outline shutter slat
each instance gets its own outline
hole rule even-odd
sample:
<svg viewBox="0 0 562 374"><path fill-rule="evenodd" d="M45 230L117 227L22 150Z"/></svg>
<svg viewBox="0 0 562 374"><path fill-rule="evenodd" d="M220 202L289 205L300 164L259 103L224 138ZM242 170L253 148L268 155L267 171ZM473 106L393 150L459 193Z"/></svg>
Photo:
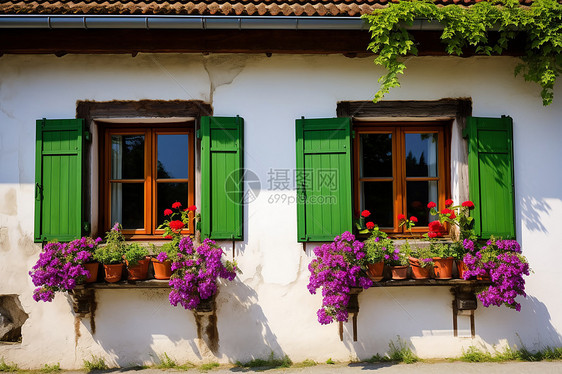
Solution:
<svg viewBox="0 0 562 374"><path fill-rule="evenodd" d="M301 119L296 121L297 171L297 198L298 241L331 241L336 236L347 230L352 230L351 160L351 122L349 118L330 118L328 119Z"/></svg>
<svg viewBox="0 0 562 374"><path fill-rule="evenodd" d="M201 230L202 236L214 239L222 239L243 240L243 235L243 156L243 119L239 117L213 117L203 116L201 120L201 165L202 185Z"/></svg>
<svg viewBox="0 0 562 374"><path fill-rule="evenodd" d="M80 119L70 119L66 120L38 120L36 127L36 189L35 210L35 228L34 241L39 242L54 240L67 241L79 238L82 234L83 211L82 204L82 173L83 151L82 137L84 130L84 121Z"/></svg>
<svg viewBox="0 0 562 374"><path fill-rule="evenodd" d="M515 238L515 216L513 162L512 135L512 119L508 117L494 118L471 117L467 118L467 131L469 138L469 182L470 198L475 204L474 216L476 233L483 238L493 236L505 238Z"/></svg>

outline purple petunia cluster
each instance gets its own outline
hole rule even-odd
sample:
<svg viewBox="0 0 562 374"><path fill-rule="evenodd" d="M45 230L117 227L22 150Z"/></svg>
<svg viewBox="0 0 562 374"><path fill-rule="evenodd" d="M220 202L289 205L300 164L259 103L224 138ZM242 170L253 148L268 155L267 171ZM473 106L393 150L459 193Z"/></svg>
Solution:
<svg viewBox="0 0 562 374"><path fill-rule="evenodd" d="M33 297L35 301L41 301L48 302L52 301L57 291L69 291L75 288L77 284L84 282L90 275L88 271L84 268L83 264L89 262L93 259L93 253L102 238L93 239L89 237L84 237L68 243L63 243L55 242L46 244L43 250L40 254L37 262L29 273L33 283L37 288L34 290Z"/></svg>
<svg viewBox="0 0 562 374"><path fill-rule="evenodd" d="M169 297L170 304L174 306L181 305L186 309L192 310L197 307L202 300L208 299L217 293L217 281L218 277L232 281L236 275L236 265L226 260L226 266L222 261L223 250L213 241L209 239L205 239L199 247L195 248L190 237L184 237L179 241L178 259L172 262L172 270L173 274L168 284L172 287Z"/></svg>
<svg viewBox="0 0 562 374"><path fill-rule="evenodd" d="M464 261L468 269L465 273L464 278L468 279L474 276L482 276L489 275L492 283L489 287L481 292L477 295L479 299L485 307L492 305L500 306L503 304L518 311L521 311L521 305L514 299L520 295L526 297L524 275L529 275L530 270L529 265L524 256L521 255L521 249L519 243L514 240L490 240L480 250L472 240L465 239L463 244L468 253L464 256Z"/></svg>
<svg viewBox="0 0 562 374"><path fill-rule="evenodd" d="M373 283L361 270L361 263L365 256L364 246L362 242L355 240L354 235L349 232L345 232L336 237L332 243L323 245L314 249L317 258L312 261L308 267L311 274L309 283L307 287L311 294L315 294L318 289L322 288L323 303L321 308L317 311L318 321L322 324L328 324L334 321L348 321L347 307L349 302L351 287L361 287L365 289L369 288Z"/></svg>

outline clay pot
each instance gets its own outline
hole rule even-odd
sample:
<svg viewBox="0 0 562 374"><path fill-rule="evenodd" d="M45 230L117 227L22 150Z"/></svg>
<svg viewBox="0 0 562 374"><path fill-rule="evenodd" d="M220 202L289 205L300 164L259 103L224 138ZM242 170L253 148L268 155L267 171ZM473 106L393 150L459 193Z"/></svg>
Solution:
<svg viewBox="0 0 562 374"><path fill-rule="evenodd" d="M368 270L368 274L371 279L376 282L381 281L383 278L384 263L383 261L371 264L367 264Z"/></svg>
<svg viewBox="0 0 562 374"><path fill-rule="evenodd" d="M458 275L460 279L464 279L464 273L469 270L468 269L465 263L461 260L456 260L457 269L458 271Z"/></svg>
<svg viewBox="0 0 562 374"><path fill-rule="evenodd" d="M392 279L397 280L407 279L408 266L393 266L391 267Z"/></svg>
<svg viewBox="0 0 562 374"><path fill-rule="evenodd" d="M430 267L428 266L424 267L420 266L420 262L418 258L409 257L409 262L411 266L412 270L412 278L415 279L426 279L430 278Z"/></svg>
<svg viewBox="0 0 562 374"><path fill-rule="evenodd" d="M434 273L436 279L452 279L453 257L441 258L433 257L434 265Z"/></svg>
<svg viewBox="0 0 562 374"><path fill-rule="evenodd" d="M108 282L112 283L117 282L121 280L123 268L123 263L118 263L120 264L110 264L108 265L104 264L105 275L104 279Z"/></svg>
<svg viewBox="0 0 562 374"><path fill-rule="evenodd" d="M153 265L154 271L154 277L155 279L164 280L170 279L172 273L171 268L171 261L167 260L163 262L158 261L155 257L151 259Z"/></svg>
<svg viewBox="0 0 562 374"><path fill-rule="evenodd" d="M99 262L92 262L90 263L86 263L83 265L86 270L90 273L90 276L86 279L85 283L91 283L96 282L98 274L99 264Z"/></svg>
<svg viewBox="0 0 562 374"><path fill-rule="evenodd" d="M150 262L150 258L146 257L145 259L139 260L137 264L133 266L129 266L128 261L126 261L127 265L128 276L128 280L143 280L147 279L148 275L148 266Z"/></svg>

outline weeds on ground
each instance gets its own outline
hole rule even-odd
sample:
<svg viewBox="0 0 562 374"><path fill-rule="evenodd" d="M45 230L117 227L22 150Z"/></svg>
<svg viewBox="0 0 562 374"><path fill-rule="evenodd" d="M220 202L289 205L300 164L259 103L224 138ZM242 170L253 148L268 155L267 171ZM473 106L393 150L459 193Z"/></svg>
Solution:
<svg viewBox="0 0 562 374"><path fill-rule="evenodd" d="M219 367L220 366L219 363L215 362L210 362L212 363L206 363L201 365L199 368L200 371L205 372Z"/></svg>
<svg viewBox="0 0 562 374"><path fill-rule="evenodd" d="M471 362L489 362L496 361L492 355L492 354L486 351L481 350L475 346L469 346L466 352L463 348L463 353L460 357L460 361Z"/></svg>
<svg viewBox="0 0 562 374"><path fill-rule="evenodd" d="M493 354L485 350L480 349L474 346L470 346L466 352L463 349L463 354L460 358L461 361L472 362L493 362L516 361L530 361L532 362L546 360L562 360L562 347L555 348L547 347L534 353L531 352L524 346L519 350L508 347L501 351L497 351Z"/></svg>
<svg viewBox="0 0 562 374"><path fill-rule="evenodd" d="M330 357L326 362L326 364L330 365L334 365L335 363Z"/></svg>
<svg viewBox="0 0 562 374"><path fill-rule="evenodd" d="M307 359L303 361L298 363L294 363L292 366L292 367L297 368L303 368L315 366L317 365L317 362L314 361L310 359Z"/></svg>
<svg viewBox="0 0 562 374"><path fill-rule="evenodd" d="M261 367L276 368L287 368L292 366L292 362L286 354L282 359L275 358L274 353L272 352L267 360L261 359L255 359L245 363L242 363L238 361L234 365L238 367L251 368Z"/></svg>
<svg viewBox="0 0 562 374"><path fill-rule="evenodd" d="M407 342L401 339L398 335L396 343L394 341L390 341L389 346L389 352L384 356L377 354L373 356L369 359L365 361L369 363L394 362L399 362L409 364L414 363L420 361L419 357L417 357L410 347Z"/></svg>
<svg viewBox="0 0 562 374"><path fill-rule="evenodd" d="M173 369L186 370L191 369L195 367L195 365L189 362L185 363L187 364L180 365L174 360L167 355L167 353L162 354L164 355L159 355L158 357L160 361L160 363L156 365L155 364L155 368L160 369Z"/></svg>
<svg viewBox="0 0 562 374"><path fill-rule="evenodd" d="M58 363L56 364L51 365L45 364L44 366L40 371L43 373L49 373L61 371L60 364Z"/></svg>
<svg viewBox="0 0 562 374"><path fill-rule="evenodd" d="M3 357L1 358L0 359L0 372L13 372L18 371L18 367L16 364L12 364L6 363Z"/></svg>
<svg viewBox="0 0 562 374"><path fill-rule="evenodd" d="M98 357L92 356L92 357L91 361L87 360L83 361L84 370L88 372L96 370L107 370L108 366L107 365L102 357Z"/></svg>

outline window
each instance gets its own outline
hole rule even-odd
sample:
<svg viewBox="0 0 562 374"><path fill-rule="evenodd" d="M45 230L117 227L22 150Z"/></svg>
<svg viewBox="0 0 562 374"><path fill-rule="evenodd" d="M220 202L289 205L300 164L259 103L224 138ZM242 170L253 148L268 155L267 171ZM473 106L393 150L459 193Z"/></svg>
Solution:
<svg viewBox="0 0 562 374"><path fill-rule="evenodd" d="M34 240L42 243L52 240L69 241L84 235L101 236L116 221L122 223L128 236L134 239L159 238L162 231L156 229L164 219L163 210L178 200L183 206L198 205L201 218L201 234L203 238L243 240L244 234L243 183L244 178L243 159L244 121L242 117L212 117L206 115L212 112L210 105L196 100L187 101L141 100L142 101L78 102L76 111L80 119L41 119L36 121L35 197ZM200 186L195 187L195 155L197 154ZM200 190L200 200L195 204L195 189ZM136 118L150 118L151 123ZM109 118L119 118L115 122Z"/></svg>
<svg viewBox="0 0 562 374"><path fill-rule="evenodd" d="M355 124L354 154L355 208L357 212L367 209L372 213L370 219L385 231L393 233L404 233L405 227L399 227L398 214L417 217L419 221L413 231L426 232L428 223L438 218L429 214L427 203L432 200L442 206L448 195L448 131L451 122L375 123L359 123Z"/></svg>
<svg viewBox="0 0 562 374"><path fill-rule="evenodd" d="M116 222L122 223L124 235L157 235L164 231L156 229L166 218L163 214L164 209L169 208L175 201L179 201L184 209L194 204L194 138L193 123L182 124L168 124L157 126L145 124L112 125L108 124L104 126L103 137L102 185L103 197L102 202L103 222L104 230L108 229ZM192 224L185 233L192 233L194 229Z"/></svg>

